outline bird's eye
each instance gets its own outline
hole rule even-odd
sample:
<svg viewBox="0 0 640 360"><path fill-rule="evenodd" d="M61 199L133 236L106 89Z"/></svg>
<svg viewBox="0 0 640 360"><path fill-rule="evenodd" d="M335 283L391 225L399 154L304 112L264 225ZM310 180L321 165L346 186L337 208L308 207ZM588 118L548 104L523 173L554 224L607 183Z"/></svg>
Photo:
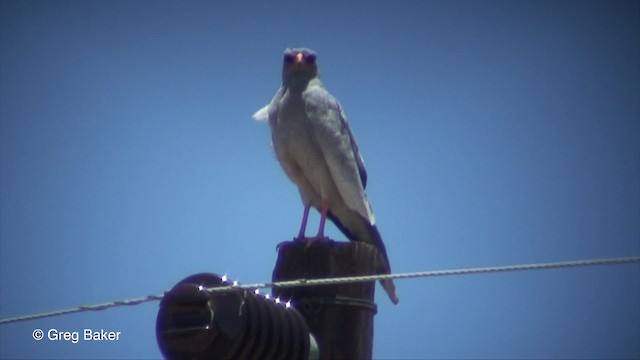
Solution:
<svg viewBox="0 0 640 360"><path fill-rule="evenodd" d="M284 55L284 61L287 63L292 63L294 61L295 57L293 54L289 53L285 54Z"/></svg>
<svg viewBox="0 0 640 360"><path fill-rule="evenodd" d="M307 64L308 63L314 63L316 59L316 55L314 54L308 54L306 57Z"/></svg>

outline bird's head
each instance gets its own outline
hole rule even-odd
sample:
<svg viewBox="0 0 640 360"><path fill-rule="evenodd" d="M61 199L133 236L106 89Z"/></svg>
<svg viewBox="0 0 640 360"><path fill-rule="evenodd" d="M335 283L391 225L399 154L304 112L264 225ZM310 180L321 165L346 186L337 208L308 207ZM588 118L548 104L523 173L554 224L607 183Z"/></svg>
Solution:
<svg viewBox="0 0 640 360"><path fill-rule="evenodd" d="M308 81L318 76L318 69L316 61L316 52L307 48L288 48L284 51L283 60L283 82L288 83L292 81Z"/></svg>

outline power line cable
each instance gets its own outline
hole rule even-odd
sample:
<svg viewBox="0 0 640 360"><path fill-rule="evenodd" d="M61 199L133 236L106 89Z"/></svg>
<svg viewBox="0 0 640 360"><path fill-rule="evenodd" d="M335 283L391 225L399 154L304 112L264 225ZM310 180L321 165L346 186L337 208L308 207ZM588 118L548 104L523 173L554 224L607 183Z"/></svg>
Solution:
<svg viewBox="0 0 640 360"><path fill-rule="evenodd" d="M401 279L444 276L477 274L484 273L505 272L575 267L588 266L622 264L640 262L640 257L621 257L617 258L610 258L554 262L511 265L502 266L467 268L416 272L359 276L315 279L300 279L287 281L259 283L242 285L236 285L208 288L206 290L212 293L221 292L227 292L235 289L250 290L263 288L313 286L339 284L382 280L389 279Z"/></svg>
<svg viewBox="0 0 640 360"><path fill-rule="evenodd" d="M388 279L403 279L460 275L537 270L604 265L614 265L634 263L640 263L640 256L624 257L569 261L524 264L500 266L467 268L416 272L359 276L317 279L300 279L288 281L255 283L256 284L239 285L235 281L232 285L202 289L212 293L225 292L243 290L255 290L265 288L284 287L312 286L364 282ZM0 324L4 324L22 321L32 320L81 312L98 311L121 306L131 306L153 301L161 301L164 295L150 295L142 297L105 303L78 307L9 318L1 319Z"/></svg>
<svg viewBox="0 0 640 360"><path fill-rule="evenodd" d="M80 306L72 308L34 314L4 319L0 320L0 324L39 319L44 318L64 315L82 312L94 311L98 311L121 306L131 306L153 301L161 301L164 295L149 295L147 296L123 300L118 300L106 303L92 305Z"/></svg>

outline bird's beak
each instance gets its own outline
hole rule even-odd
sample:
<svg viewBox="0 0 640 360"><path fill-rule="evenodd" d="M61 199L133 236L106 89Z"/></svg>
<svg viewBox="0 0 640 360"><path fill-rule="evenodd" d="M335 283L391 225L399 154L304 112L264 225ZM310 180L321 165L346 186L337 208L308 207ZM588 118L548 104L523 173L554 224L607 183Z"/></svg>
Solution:
<svg viewBox="0 0 640 360"><path fill-rule="evenodd" d="M294 60L294 65L295 65L299 66L304 65L304 58L302 53L297 53Z"/></svg>

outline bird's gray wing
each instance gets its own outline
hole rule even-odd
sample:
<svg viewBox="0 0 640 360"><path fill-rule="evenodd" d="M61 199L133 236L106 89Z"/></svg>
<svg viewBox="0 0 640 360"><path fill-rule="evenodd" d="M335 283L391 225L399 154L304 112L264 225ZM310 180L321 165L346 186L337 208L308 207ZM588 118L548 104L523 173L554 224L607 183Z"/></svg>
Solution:
<svg viewBox="0 0 640 360"><path fill-rule="evenodd" d="M332 96L321 86L311 86L302 94L305 109L309 119L314 138L320 147L334 183L347 207L357 212L372 225L375 223L374 215L364 191L367 178L364 162L359 152L358 147L343 111L337 100Z"/></svg>
<svg viewBox="0 0 640 360"><path fill-rule="evenodd" d="M268 104L266 105L254 113L252 116L255 120L260 121L268 121L269 117L269 116L268 112L270 104Z"/></svg>
<svg viewBox="0 0 640 360"><path fill-rule="evenodd" d="M340 118L347 130L352 143L352 147L356 162L359 174L363 189L366 189L367 181L367 174L365 166L364 160L360 152L358 147L357 142L351 130L345 113L341 105L336 100L336 105L338 106L340 113Z"/></svg>

